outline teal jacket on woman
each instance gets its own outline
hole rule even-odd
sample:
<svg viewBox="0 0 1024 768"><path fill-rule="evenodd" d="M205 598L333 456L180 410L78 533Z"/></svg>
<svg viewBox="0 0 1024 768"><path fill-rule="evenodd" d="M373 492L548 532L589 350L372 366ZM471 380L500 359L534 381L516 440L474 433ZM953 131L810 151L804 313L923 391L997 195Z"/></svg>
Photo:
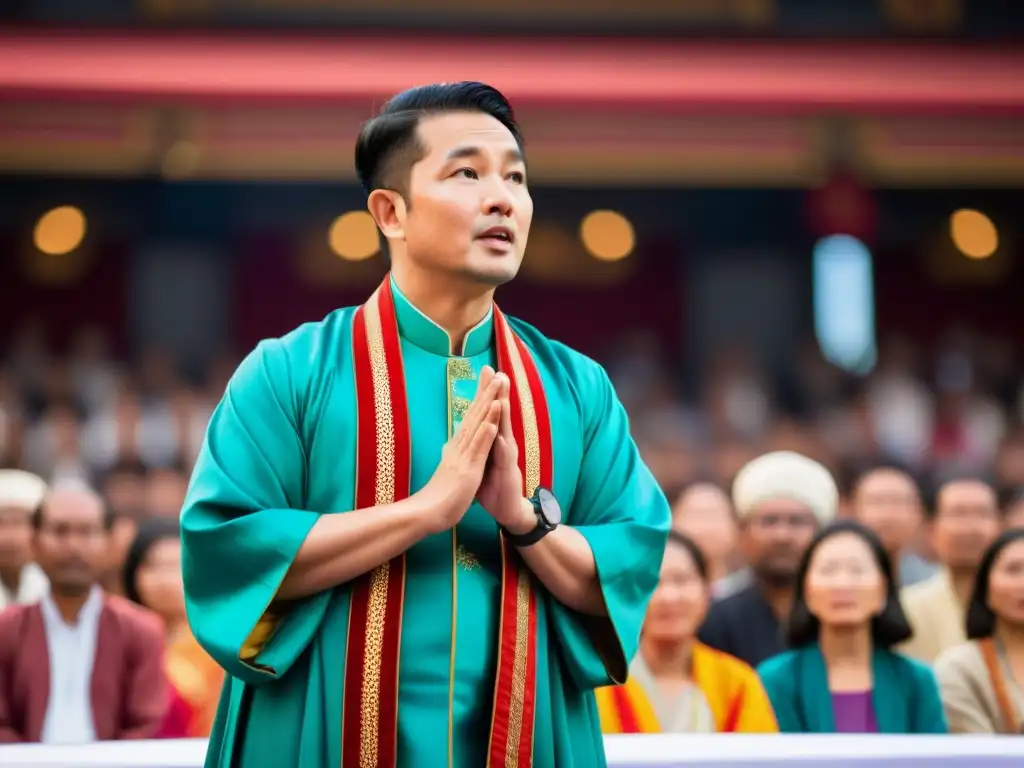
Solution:
<svg viewBox="0 0 1024 768"><path fill-rule="evenodd" d="M879 732L889 734L943 734L948 732L947 725L936 680L930 668L914 660L891 651L876 649L873 653L873 686L872 699ZM786 652L766 660L757 669L776 715L780 731L786 733L834 733L836 729L825 661L817 645L811 645Z"/></svg>

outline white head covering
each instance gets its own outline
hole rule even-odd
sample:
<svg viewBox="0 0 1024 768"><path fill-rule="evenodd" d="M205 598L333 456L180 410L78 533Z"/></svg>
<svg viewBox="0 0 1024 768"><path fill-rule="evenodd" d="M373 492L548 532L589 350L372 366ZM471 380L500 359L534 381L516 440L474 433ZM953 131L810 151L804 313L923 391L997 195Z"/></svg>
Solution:
<svg viewBox="0 0 1024 768"><path fill-rule="evenodd" d="M9 469L0 471L0 507L13 507L32 511L36 509L42 501L47 489L45 481L41 478L31 473L20 470Z"/></svg>
<svg viewBox="0 0 1024 768"><path fill-rule="evenodd" d="M745 519L758 504L773 500L788 500L800 503L810 509L822 525L834 520L838 512L839 498L838 488L829 471L819 463L803 455L789 451L777 451L760 456L746 464L736 476L733 487L733 502L738 515Z"/></svg>

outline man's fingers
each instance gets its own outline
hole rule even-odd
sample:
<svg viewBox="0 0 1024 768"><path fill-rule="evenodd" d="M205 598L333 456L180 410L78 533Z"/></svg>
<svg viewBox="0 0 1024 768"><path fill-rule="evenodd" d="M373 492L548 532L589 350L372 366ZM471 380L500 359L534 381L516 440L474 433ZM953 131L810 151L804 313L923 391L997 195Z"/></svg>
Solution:
<svg viewBox="0 0 1024 768"><path fill-rule="evenodd" d="M505 438L514 443L514 437L512 428L510 401L507 396L499 401L501 404L501 410L499 426L499 434L503 435Z"/></svg>
<svg viewBox="0 0 1024 768"><path fill-rule="evenodd" d="M469 448L469 455L471 459L485 461L497 434L500 415L500 405L498 401L493 401L472 438Z"/></svg>
<svg viewBox="0 0 1024 768"><path fill-rule="evenodd" d="M476 396L470 407L464 415L460 429L465 429L471 433L475 431L491 403L495 402L501 383L501 379L493 374L491 370L491 375L485 379L482 372ZM485 367L484 372L492 369Z"/></svg>

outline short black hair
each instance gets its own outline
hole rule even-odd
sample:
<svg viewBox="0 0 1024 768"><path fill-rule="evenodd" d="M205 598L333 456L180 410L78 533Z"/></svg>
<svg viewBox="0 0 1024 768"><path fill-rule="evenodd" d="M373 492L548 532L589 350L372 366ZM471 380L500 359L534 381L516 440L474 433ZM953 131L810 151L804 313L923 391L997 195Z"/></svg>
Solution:
<svg viewBox="0 0 1024 768"><path fill-rule="evenodd" d="M157 517L147 519L141 522L126 555L122 574L124 594L131 601L148 608L143 602L138 590L137 580L138 572L149 552L156 543L168 539L180 539L180 524L178 519L170 517Z"/></svg>
<svg viewBox="0 0 1024 768"><path fill-rule="evenodd" d="M116 516L113 510L103 497L97 494L102 510L102 527L108 532L112 530L114 525ZM41 529L43 523L44 511L47 502L47 498L45 495L41 502L36 506L31 515L31 524L33 529L37 532Z"/></svg>
<svg viewBox="0 0 1024 768"><path fill-rule="evenodd" d="M986 550L980 561L966 613L965 627L967 638L973 640L989 638L994 635L997 617L988 604L989 583L992 569L996 560L1004 549L1014 542L1024 539L1024 528L1014 528L1005 531L998 536Z"/></svg>
<svg viewBox="0 0 1024 768"><path fill-rule="evenodd" d="M479 112L492 116L508 129L522 151L523 137L510 103L504 95L494 87L475 81L433 84L414 87L395 95L384 104L378 115L362 125L355 147L355 168L358 179L367 194L377 189L390 189L406 196L411 167L422 158L425 150L418 140L417 129L421 119L430 115L458 112Z"/></svg>
<svg viewBox="0 0 1024 768"><path fill-rule="evenodd" d="M676 530L670 530L668 537L668 543L679 545L687 551L693 561L695 567L702 581L708 582L708 569L707 560L701 548L688 536Z"/></svg>
<svg viewBox="0 0 1024 768"><path fill-rule="evenodd" d="M990 477L979 474L974 474L953 472L944 474L935 478L931 486L931 492L926 505L926 515L930 521L937 518L939 513L939 500L943 491L951 485L965 483L984 485L991 490L996 501L997 513L1001 516L1004 511L995 485Z"/></svg>
<svg viewBox="0 0 1024 768"><path fill-rule="evenodd" d="M820 621L808 608L805 595L805 584L811 561L816 550L823 542L834 536L845 533L852 533L858 536L867 544L886 584L886 602L882 612L871 619L871 636L875 648L888 649L909 639L913 633L899 600L898 588L893 577L893 571L890 559L877 535L865 526L851 519L843 519L834 522L817 532L802 557L798 569L794 596L786 630L788 647L797 648L817 643L820 635Z"/></svg>

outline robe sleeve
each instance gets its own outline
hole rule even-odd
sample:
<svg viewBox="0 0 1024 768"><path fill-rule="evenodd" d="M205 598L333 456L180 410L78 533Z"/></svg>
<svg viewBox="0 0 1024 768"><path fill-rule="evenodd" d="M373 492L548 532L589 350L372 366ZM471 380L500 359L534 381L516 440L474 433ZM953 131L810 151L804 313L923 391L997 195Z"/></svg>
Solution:
<svg viewBox="0 0 1024 768"><path fill-rule="evenodd" d="M188 620L198 642L227 673L255 685L283 676L316 635L330 599L329 591L283 605L275 601L276 593L319 514L299 507L304 498L306 459L299 424L305 396L293 379L296 369L289 357L288 341L263 341L238 367L211 419L204 444L197 460L181 517L184 585Z"/></svg>
<svg viewBox="0 0 1024 768"><path fill-rule="evenodd" d="M573 681L582 691L626 681L629 664L637 651L641 625L658 579L670 524L670 506L652 474L642 460L630 433L627 415L603 369L588 359L579 378L579 400L583 415L584 445L577 487L565 521L586 538L592 550L608 616L599 618L581 615L552 599L552 625Z"/></svg>

